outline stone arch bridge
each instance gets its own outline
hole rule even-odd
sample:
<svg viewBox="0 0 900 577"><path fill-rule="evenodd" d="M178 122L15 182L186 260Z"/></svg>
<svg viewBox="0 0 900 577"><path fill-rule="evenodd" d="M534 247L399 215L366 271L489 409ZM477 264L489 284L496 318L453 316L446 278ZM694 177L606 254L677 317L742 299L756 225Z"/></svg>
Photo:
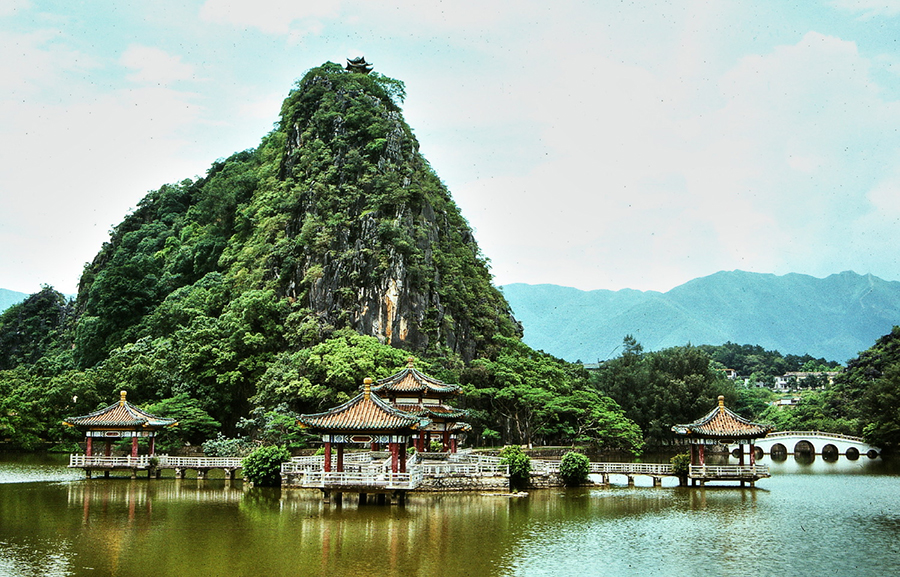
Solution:
<svg viewBox="0 0 900 577"><path fill-rule="evenodd" d="M784 431L772 433L761 439L756 440L755 447L760 450L766 455L779 454L810 454L836 457L840 455L852 460L864 455L873 459L881 455L881 449L868 444L860 437L817 431Z"/></svg>

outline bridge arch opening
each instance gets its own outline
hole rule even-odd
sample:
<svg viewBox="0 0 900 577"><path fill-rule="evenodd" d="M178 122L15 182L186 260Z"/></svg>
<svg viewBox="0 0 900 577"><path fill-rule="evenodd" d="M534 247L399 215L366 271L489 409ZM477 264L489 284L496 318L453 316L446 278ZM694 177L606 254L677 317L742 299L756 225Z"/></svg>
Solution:
<svg viewBox="0 0 900 577"><path fill-rule="evenodd" d="M814 445L810 442L805 440L801 440L794 446L794 460L798 463L804 465L811 464L815 459L816 454Z"/></svg>
<svg viewBox="0 0 900 577"><path fill-rule="evenodd" d="M850 460L855 460L859 459L860 455L859 450L855 447L848 447L845 453L846 458Z"/></svg>
<svg viewBox="0 0 900 577"><path fill-rule="evenodd" d="M806 440L802 440L795 444L794 451L795 455L803 454L810 455L815 455L815 449L812 443Z"/></svg>
<svg viewBox="0 0 900 577"><path fill-rule="evenodd" d="M786 446L780 443L776 443L771 446L770 451L770 457L775 461L782 461L786 460L787 456L787 451Z"/></svg>
<svg viewBox="0 0 900 577"><path fill-rule="evenodd" d="M763 449L757 446L758 447L754 447L754 458L755 460L759 460L763 458L764 454L764 453Z"/></svg>
<svg viewBox="0 0 900 577"><path fill-rule="evenodd" d="M874 449L870 449L867 453L867 457L870 459L874 459L878 457L878 453L879 452Z"/></svg>
<svg viewBox="0 0 900 577"><path fill-rule="evenodd" d="M829 443L823 447L821 452L823 460L828 461L836 461L839 456L839 452L838 448L834 445Z"/></svg>

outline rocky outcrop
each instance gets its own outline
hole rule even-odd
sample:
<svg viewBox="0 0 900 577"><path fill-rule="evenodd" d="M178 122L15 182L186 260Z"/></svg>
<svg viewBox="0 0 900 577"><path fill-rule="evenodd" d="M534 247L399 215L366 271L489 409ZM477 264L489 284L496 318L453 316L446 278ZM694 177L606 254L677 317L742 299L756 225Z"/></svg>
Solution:
<svg viewBox="0 0 900 577"><path fill-rule="evenodd" d="M309 316L325 327L348 327L397 347L424 352L453 352L467 362L481 353L495 334L520 335L521 331L501 293L492 285L490 273L469 227L443 185L419 153L417 141L385 87L397 82L375 74L368 76L348 72L333 64L311 70L283 104L281 129L286 134L279 177L295 194L286 233L291 250L274 256L271 268L281 281L285 294L309 307Z"/></svg>

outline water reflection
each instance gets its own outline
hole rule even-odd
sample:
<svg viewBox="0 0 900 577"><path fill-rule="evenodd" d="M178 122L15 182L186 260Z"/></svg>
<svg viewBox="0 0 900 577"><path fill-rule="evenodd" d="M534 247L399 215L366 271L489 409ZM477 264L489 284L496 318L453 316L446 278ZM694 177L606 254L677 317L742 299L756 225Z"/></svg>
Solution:
<svg viewBox="0 0 900 577"><path fill-rule="evenodd" d="M0 575L183 575L189 573L247 575L438 575L442 576L547 575L817 575L825 571L845 575L900 574L900 470L879 460L804 461L791 456L784 461L760 460L772 467L773 477L759 482L756 489L723 486L650 488L621 486L533 491L525 498L459 494L414 494L404 506L359 505L356 495L346 495L342 506L324 504L319 491L248 489L239 481L214 480L78 479L70 482L0 484Z"/></svg>

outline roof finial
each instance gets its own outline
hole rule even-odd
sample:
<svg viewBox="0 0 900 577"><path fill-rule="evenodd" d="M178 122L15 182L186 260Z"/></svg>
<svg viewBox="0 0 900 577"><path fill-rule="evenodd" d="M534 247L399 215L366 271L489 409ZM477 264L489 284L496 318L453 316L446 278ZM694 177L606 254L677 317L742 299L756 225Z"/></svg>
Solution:
<svg viewBox="0 0 900 577"><path fill-rule="evenodd" d="M723 395L719 395L718 398L718 405L720 409L720 410L724 410L724 397Z"/></svg>
<svg viewBox="0 0 900 577"><path fill-rule="evenodd" d="M415 363L415 361L414 357L410 356L407 359L407 367L409 368L413 368Z"/></svg>
<svg viewBox="0 0 900 577"><path fill-rule="evenodd" d="M371 390L371 386L374 379L367 377L364 380L364 397L366 401L370 398Z"/></svg>
<svg viewBox="0 0 900 577"><path fill-rule="evenodd" d="M123 390L120 393L120 406L124 406L126 402L126 399L127 391Z"/></svg>

